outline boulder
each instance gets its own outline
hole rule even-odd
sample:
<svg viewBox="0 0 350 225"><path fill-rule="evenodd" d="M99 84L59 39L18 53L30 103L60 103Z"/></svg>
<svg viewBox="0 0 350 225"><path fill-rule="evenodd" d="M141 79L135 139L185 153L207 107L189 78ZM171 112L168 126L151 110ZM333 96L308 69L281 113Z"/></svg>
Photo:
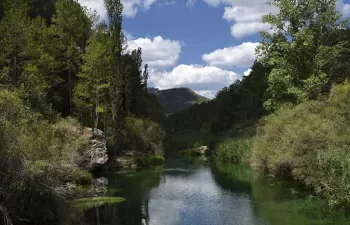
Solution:
<svg viewBox="0 0 350 225"><path fill-rule="evenodd" d="M86 139L89 139L87 148L84 152L84 160L87 165L85 166L89 169L95 169L100 167L104 165L108 160L108 155L107 151L106 140L102 131L98 129L95 129L95 134L93 137L91 128L85 128L83 132L85 133L83 134Z"/></svg>

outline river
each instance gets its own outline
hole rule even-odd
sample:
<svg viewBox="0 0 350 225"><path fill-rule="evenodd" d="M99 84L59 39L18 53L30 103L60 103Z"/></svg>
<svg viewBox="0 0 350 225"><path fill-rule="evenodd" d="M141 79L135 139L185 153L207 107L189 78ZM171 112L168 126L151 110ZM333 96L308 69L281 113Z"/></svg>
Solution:
<svg viewBox="0 0 350 225"><path fill-rule="evenodd" d="M303 191L289 182L276 181L266 177L256 176L249 167L238 165L232 165L213 163L199 160L169 159L164 168L134 172L111 171L103 175L108 179L108 195L123 197L126 201L116 204L106 204L88 208L76 213L72 210L64 216L72 217L75 225L79 219L79 224L104 225L208 225L310 225L342 225L349 224L350 219L340 212L330 211L325 202Z"/></svg>

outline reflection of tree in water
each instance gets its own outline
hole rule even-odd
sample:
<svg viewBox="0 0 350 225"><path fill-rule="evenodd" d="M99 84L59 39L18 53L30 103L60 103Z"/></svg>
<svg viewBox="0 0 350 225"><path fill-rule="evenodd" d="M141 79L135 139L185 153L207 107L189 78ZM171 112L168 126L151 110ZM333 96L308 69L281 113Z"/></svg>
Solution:
<svg viewBox="0 0 350 225"><path fill-rule="evenodd" d="M332 212L323 201L315 197L310 196L310 193L303 191L295 182L294 184L290 181L286 181L276 180L262 176L253 177L253 171L247 167L239 165L233 165L218 163L215 164L212 168L212 172L216 182L222 189L238 192L242 191L249 195L254 202L255 212L262 214L267 221L272 225L281 225L279 224L290 225L319 224L326 225L342 225L349 224L349 218L347 218L340 212Z"/></svg>

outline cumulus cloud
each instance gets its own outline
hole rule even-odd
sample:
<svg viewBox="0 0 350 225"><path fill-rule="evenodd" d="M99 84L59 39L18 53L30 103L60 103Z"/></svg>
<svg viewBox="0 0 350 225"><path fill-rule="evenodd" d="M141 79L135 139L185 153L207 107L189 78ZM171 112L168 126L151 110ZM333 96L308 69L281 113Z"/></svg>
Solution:
<svg viewBox="0 0 350 225"><path fill-rule="evenodd" d="M259 43L245 42L240 45L222 49L218 49L210 53L206 54L203 55L202 58L205 62L212 66L221 67L219 68L227 69L235 67L250 67L256 58L255 48L259 45Z"/></svg>
<svg viewBox="0 0 350 225"><path fill-rule="evenodd" d="M256 34L261 31L273 32L270 26L267 24L262 23L262 16L270 13L275 14L279 12L278 8L271 6L267 5L267 0L203 0L208 4L215 7L221 4L226 5L224 14L223 19L234 22L231 28L231 33L233 37L237 38L241 38L252 35ZM343 0L337 0L337 10L339 10L346 19L350 16L350 4Z"/></svg>
<svg viewBox="0 0 350 225"><path fill-rule="evenodd" d="M231 35L236 38L239 39L248 36L253 35L261 31L265 31L270 33L273 32L270 25L265 23L259 22L246 22L244 23L236 23L231 26Z"/></svg>
<svg viewBox="0 0 350 225"><path fill-rule="evenodd" d="M214 97L217 91L228 85L232 83L238 79L238 75L234 72L226 70L216 67L212 66L194 65L186 65L182 64L177 66L171 71L150 71L150 80L152 84L156 87L160 89L167 89L177 87L188 87L200 94L210 98Z"/></svg>
<svg viewBox="0 0 350 225"><path fill-rule="evenodd" d="M215 7L219 6L220 4L231 5L248 6L253 6L259 4L260 4L265 1L263 0L203 0L209 5Z"/></svg>
<svg viewBox="0 0 350 225"><path fill-rule="evenodd" d="M124 7L123 11L123 15L127 17L135 17L139 9L147 10L158 0L121 0L122 3Z"/></svg>
<svg viewBox="0 0 350 225"><path fill-rule="evenodd" d="M142 56L143 62L148 64L152 68L156 69L157 68L163 68L173 66L178 62L179 56L181 52L181 43L175 40L165 39L160 36L152 38L143 38L133 39L128 41L128 46L130 50L136 49L140 47L142 48Z"/></svg>
<svg viewBox="0 0 350 225"><path fill-rule="evenodd" d="M134 18L140 9L145 10L147 10L159 0L120 0L123 5L123 15L130 18ZM103 0L78 0L78 1L81 5L93 10L96 10L100 16L102 20L106 19L107 12Z"/></svg>
<svg viewBox="0 0 350 225"><path fill-rule="evenodd" d="M225 20L232 21L241 22L260 21L262 17L262 16L268 14L273 11L276 11L276 8L271 7L266 4L261 4L261 3L257 6L237 6L225 7L225 11L223 17Z"/></svg>

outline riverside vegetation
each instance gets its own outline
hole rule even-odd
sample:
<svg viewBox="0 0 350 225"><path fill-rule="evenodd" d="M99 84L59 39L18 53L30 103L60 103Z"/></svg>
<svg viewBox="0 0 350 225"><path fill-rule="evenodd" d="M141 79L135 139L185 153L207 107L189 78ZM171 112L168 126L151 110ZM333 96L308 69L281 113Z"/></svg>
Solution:
<svg viewBox="0 0 350 225"><path fill-rule="evenodd" d="M259 57L252 67L249 75L220 91L213 100L192 106L188 109L170 116L166 125L172 136L169 141L182 138L182 143L188 144L187 148L191 148L193 143L190 139L201 140L215 135L215 142L212 137L202 143L215 146L214 158L218 161L248 164L259 171L276 177L293 179L299 182L308 190L327 200L331 207L348 209L350 205L350 180L349 165L350 159L349 124L350 118L349 109L350 85L348 80L350 73L350 35L349 24L336 9L336 1L311 0L303 1L284 0L272 1L268 3L279 8L278 15L264 15L262 20L273 28L273 33L261 32L261 43L256 50ZM182 134L187 131L187 138ZM192 138L190 134L196 134Z"/></svg>
<svg viewBox="0 0 350 225"><path fill-rule="evenodd" d="M24 0L6 0L0 2L0 174L0 224L53 224L58 221L57 209L62 202L78 197L87 197L73 202L88 204L85 199L89 199L88 189L94 181L91 172L95 168L91 167L86 157L90 142L100 137L107 141L109 160L113 165L113 160L123 151L138 150L145 157L137 161L144 166L158 165L163 163L163 144L164 132L160 123L164 116L156 97L147 93L148 68L147 64L142 70L142 49L127 49L122 27L122 14L123 6L119 0L105 0L109 23L100 22L98 15L72 0L50 0L46 1ZM92 201L102 202L102 196ZM112 201L122 201L118 198Z"/></svg>
<svg viewBox="0 0 350 225"><path fill-rule="evenodd" d="M53 224L57 219L57 207L63 201L68 201L77 197L84 197L73 202L89 205L86 191L94 181L91 172L94 168L87 166L83 158L90 140L102 130L107 142L110 166L121 153L142 152L134 160L141 167L163 164L163 140L170 151L185 149L206 145L215 150L213 154L216 160L234 163L245 163L275 177L285 177L296 180L321 197L325 198L332 207L348 208L350 204L350 178L349 133L350 85L347 80L350 74L350 34L349 25L336 10L336 0L308 0L304 1L284 0L269 2L280 9L278 15L265 15L262 20L274 29L273 33L261 32L261 45L257 48L258 58L252 67L249 75L225 88L218 93L215 99L191 106L166 118L156 97L148 92L148 66L142 67L142 49L128 51L122 27L122 5L120 0L105 0L109 23L100 22L97 14L82 7L73 0L6 0L0 2L0 110L0 219L5 225L20 224ZM106 199L111 202L122 202L122 198ZM87 138L84 132L89 127L92 136ZM104 197L92 199L100 204Z"/></svg>

